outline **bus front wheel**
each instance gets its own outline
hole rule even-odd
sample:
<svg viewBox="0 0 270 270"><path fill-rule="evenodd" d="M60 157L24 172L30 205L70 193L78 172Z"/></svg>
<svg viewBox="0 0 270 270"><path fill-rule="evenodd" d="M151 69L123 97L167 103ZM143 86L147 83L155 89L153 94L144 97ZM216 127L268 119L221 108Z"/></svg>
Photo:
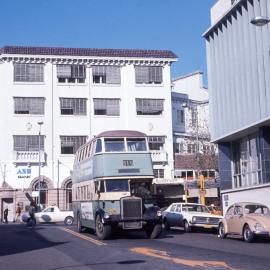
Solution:
<svg viewBox="0 0 270 270"><path fill-rule="evenodd" d="M110 225L106 225L102 223L102 221L100 215L97 215L95 224L96 232L97 237L101 240L103 240L109 238L109 237L111 233L111 227Z"/></svg>
<svg viewBox="0 0 270 270"><path fill-rule="evenodd" d="M157 225L152 226L154 225L148 225L145 229L146 234L148 238L154 239L158 238L162 231L162 225L160 224L155 224Z"/></svg>

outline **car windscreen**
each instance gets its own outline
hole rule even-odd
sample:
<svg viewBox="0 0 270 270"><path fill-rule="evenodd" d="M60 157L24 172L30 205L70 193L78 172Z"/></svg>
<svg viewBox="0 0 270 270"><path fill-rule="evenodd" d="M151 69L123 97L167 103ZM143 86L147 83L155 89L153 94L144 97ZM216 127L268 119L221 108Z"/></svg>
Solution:
<svg viewBox="0 0 270 270"><path fill-rule="evenodd" d="M106 191L109 192L116 192L129 191L129 184L127 179L117 179L113 180L107 180L105 181L106 187Z"/></svg>
<svg viewBox="0 0 270 270"><path fill-rule="evenodd" d="M193 212L201 212L210 213L209 209L205 206L201 205L182 205L182 211Z"/></svg>
<svg viewBox="0 0 270 270"><path fill-rule="evenodd" d="M269 214L269 208L263 205L249 204L251 205L246 205L244 209L244 213L247 214L265 214L263 215Z"/></svg>

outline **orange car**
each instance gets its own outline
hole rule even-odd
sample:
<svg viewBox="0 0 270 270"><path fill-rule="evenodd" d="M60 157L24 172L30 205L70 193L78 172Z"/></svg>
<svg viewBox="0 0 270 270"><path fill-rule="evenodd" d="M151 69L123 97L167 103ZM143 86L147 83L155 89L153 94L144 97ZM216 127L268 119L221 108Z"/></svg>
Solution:
<svg viewBox="0 0 270 270"><path fill-rule="evenodd" d="M256 203L242 202L240 203L236 203L229 207L224 218L220 221L219 226L219 238L225 238L229 235L238 235L243 236L244 241L248 242L252 242L256 236L270 237L270 212L268 207L262 204Z"/></svg>

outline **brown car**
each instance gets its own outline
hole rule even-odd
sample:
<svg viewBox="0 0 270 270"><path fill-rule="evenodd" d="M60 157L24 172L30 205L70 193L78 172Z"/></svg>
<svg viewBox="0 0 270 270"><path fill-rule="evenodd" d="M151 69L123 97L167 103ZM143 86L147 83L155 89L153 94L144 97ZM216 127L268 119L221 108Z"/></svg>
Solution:
<svg viewBox="0 0 270 270"><path fill-rule="evenodd" d="M256 203L242 202L240 203L236 203L229 207L226 213L224 218L220 221L219 226L219 238L225 238L229 235L239 235L243 236L244 241L248 242L252 242L256 236L270 237L270 212L268 207L262 204Z"/></svg>

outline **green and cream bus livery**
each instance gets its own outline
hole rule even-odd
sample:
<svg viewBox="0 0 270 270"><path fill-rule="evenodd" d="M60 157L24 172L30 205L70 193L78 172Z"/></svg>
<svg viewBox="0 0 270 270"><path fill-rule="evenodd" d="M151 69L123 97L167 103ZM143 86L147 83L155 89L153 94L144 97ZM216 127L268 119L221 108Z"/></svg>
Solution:
<svg viewBox="0 0 270 270"><path fill-rule="evenodd" d="M148 147L147 138L145 134L137 131L123 130L116 130L114 131L106 131L101 133L93 139L80 147L76 153L74 164L72 177L73 185L73 205L74 217L77 221L77 226L79 233L85 228L90 228L94 230L99 239L104 239L109 238L114 228L121 228L124 230L144 230L149 238L157 238L161 231L161 214L158 207L154 203L152 182L153 178L153 170L151 156Z"/></svg>

